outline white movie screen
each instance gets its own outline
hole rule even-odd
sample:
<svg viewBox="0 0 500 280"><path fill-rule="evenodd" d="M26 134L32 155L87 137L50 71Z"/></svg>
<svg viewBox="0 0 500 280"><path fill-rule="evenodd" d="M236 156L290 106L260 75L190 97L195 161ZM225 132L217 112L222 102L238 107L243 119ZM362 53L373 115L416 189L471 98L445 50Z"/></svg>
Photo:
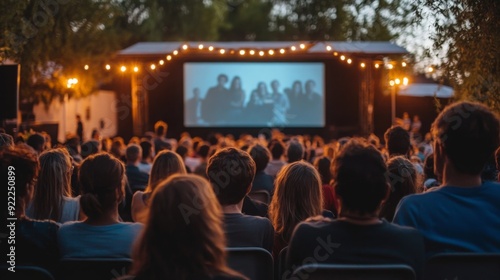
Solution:
<svg viewBox="0 0 500 280"><path fill-rule="evenodd" d="M184 127L262 127L266 126L279 127L321 127L325 126L324 105L324 63L292 62L190 62L184 64Z"/></svg>

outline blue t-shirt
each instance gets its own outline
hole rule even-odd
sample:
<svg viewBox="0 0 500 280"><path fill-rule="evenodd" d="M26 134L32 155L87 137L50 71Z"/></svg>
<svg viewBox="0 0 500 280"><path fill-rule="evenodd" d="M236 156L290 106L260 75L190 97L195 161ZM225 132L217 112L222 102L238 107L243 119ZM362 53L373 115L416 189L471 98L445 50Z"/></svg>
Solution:
<svg viewBox="0 0 500 280"><path fill-rule="evenodd" d="M103 226L95 226L80 222L70 222L62 225L58 232L58 243L60 251L60 255L62 259L67 258L130 258L133 244L137 238L144 225L137 223L120 223Z"/></svg>
<svg viewBox="0 0 500 280"><path fill-rule="evenodd" d="M393 222L397 224L413 227L417 229L423 234L426 248L426 253L428 257L438 253L457 252L500 252L500 184L493 182L485 182L479 187L462 187L444 186L433 189L425 193L410 195L402 199L397 208Z"/></svg>

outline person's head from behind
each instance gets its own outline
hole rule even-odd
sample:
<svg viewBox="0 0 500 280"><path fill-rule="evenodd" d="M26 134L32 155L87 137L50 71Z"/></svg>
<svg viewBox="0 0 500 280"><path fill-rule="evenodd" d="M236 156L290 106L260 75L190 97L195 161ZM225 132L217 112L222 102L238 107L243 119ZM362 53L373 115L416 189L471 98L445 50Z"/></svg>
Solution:
<svg viewBox="0 0 500 280"><path fill-rule="evenodd" d="M39 154L44 151L45 147L45 138L42 134L38 133L31 134L28 138L26 143L34 149Z"/></svg>
<svg viewBox="0 0 500 280"><path fill-rule="evenodd" d="M386 131L384 135L386 146L390 156L398 156L396 155L408 156L411 149L410 134L403 127L399 126L393 126Z"/></svg>
<svg viewBox="0 0 500 280"><path fill-rule="evenodd" d="M8 134L0 132L0 148L5 147L10 147L14 146L14 140L12 136Z"/></svg>
<svg viewBox="0 0 500 280"><path fill-rule="evenodd" d="M202 160L206 160L208 158L210 150L210 146L206 144L202 144L197 147L197 154Z"/></svg>
<svg viewBox="0 0 500 280"><path fill-rule="evenodd" d="M0 177L5 193L9 187L12 191L12 186L15 186L15 203L17 211L25 208L31 199L33 194L33 190L38 173L39 164L36 153L29 149L18 147L4 148L0 148ZM8 208L4 207L2 211L5 220L11 215L7 215ZM15 180L11 179L15 176Z"/></svg>
<svg viewBox="0 0 500 280"><path fill-rule="evenodd" d="M157 137L163 137L166 135L168 127L167 123L164 123L166 122L159 120L161 121L157 121L154 126L155 133Z"/></svg>
<svg viewBox="0 0 500 280"><path fill-rule="evenodd" d="M238 76L236 76L232 78L230 89L233 90L240 90L242 87L241 82L241 78Z"/></svg>
<svg viewBox="0 0 500 280"><path fill-rule="evenodd" d="M302 144L297 141L291 140L289 144L288 145L286 153L287 157L287 163L291 163L302 160L304 155L304 149L302 145Z"/></svg>
<svg viewBox="0 0 500 280"><path fill-rule="evenodd" d="M342 149L332 162L332 173L336 194L340 202L340 207L339 216L348 215L353 215L374 217L378 215L381 204L385 200L389 190L389 184L386 177L387 171L387 166L381 153L372 145L361 139L352 138Z"/></svg>
<svg viewBox="0 0 500 280"><path fill-rule="evenodd" d="M270 154L269 150L265 147L259 144L254 144L256 145L251 146L248 151L250 155L254 161L256 166L256 172L259 172L264 170L269 162L270 158Z"/></svg>
<svg viewBox="0 0 500 280"><path fill-rule="evenodd" d="M34 201L33 202L35 219L51 219L57 221L59 221L61 214L61 204L63 197L71 197L71 184L72 165L71 158L66 149L59 148L48 150L43 152L39 157L40 168L37 183L35 189Z"/></svg>
<svg viewBox="0 0 500 280"><path fill-rule="evenodd" d="M124 197L125 169L124 164L119 160L107 153L100 153L88 157L82 163L79 168L78 179L81 190L81 195L80 202L81 208L88 219L97 220L105 217L108 215L114 215L118 210L118 206Z"/></svg>
<svg viewBox="0 0 500 280"><path fill-rule="evenodd" d="M81 145L81 155L83 159L93 154L95 154L99 152L99 150L100 142L96 140L90 140L88 141L87 141Z"/></svg>
<svg viewBox="0 0 500 280"><path fill-rule="evenodd" d="M272 140L269 147L272 157L273 160L280 160L284 154L285 150L285 147L283 143L279 140Z"/></svg>
<svg viewBox="0 0 500 280"><path fill-rule="evenodd" d="M271 87L273 92L277 93L279 92L279 88L280 84L279 84L278 80L273 80L271 83Z"/></svg>
<svg viewBox="0 0 500 280"><path fill-rule="evenodd" d="M217 78L218 86L222 87L227 83L228 79L227 75L223 74L220 74Z"/></svg>
<svg viewBox="0 0 500 280"><path fill-rule="evenodd" d="M213 191L206 179L195 175L175 175L159 183L152 196L149 214L145 228L134 249L132 274L137 276L141 279L162 279L166 277L174 279L192 279L205 276L231 272L226 266L225 260L226 254L226 244L222 220L222 211Z"/></svg>
<svg viewBox="0 0 500 280"><path fill-rule="evenodd" d="M277 175L275 183L275 193L269 206L270 214L270 218L273 224L276 233L281 234L285 240L289 240L293 230L297 224L307 219L307 218L321 214L323 206L321 180L320 175L312 165L304 161L299 161L287 165L282 168Z"/></svg>
<svg viewBox="0 0 500 280"><path fill-rule="evenodd" d="M434 167L436 175L442 177L444 181L448 180L455 175L479 176L489 158L493 156L495 151L498 147L500 141L499 137L500 129L499 119L491 110L482 104L469 102L458 102L447 107L440 113L432 125L432 133L434 137Z"/></svg>
<svg viewBox="0 0 500 280"><path fill-rule="evenodd" d="M417 172L413 164L407 159L401 156L391 158L387 163L388 169L388 177L391 189L390 188L389 197L384 203L381 210L380 217L386 218L388 221L392 221L397 205L403 197L417 192Z"/></svg>
<svg viewBox="0 0 500 280"><path fill-rule="evenodd" d="M331 173L330 169L331 161L328 157L324 156L324 157L317 158L314 162L314 166L318 171L320 175L321 179L323 185L328 184L330 183L331 179Z"/></svg>
<svg viewBox="0 0 500 280"><path fill-rule="evenodd" d="M167 150L163 150L156 156L153 162L149 179L147 190L150 192L154 190L158 183L162 181L175 174L186 174L187 172L185 166L181 157L176 153Z"/></svg>
<svg viewBox="0 0 500 280"><path fill-rule="evenodd" d="M215 153L208 161L207 170L208 177L219 201L222 206L233 205L241 203L243 199L249 192L256 172L256 166L254 161L248 153L235 148L224 148Z"/></svg>
<svg viewBox="0 0 500 280"><path fill-rule="evenodd" d="M129 144L126 149L126 154L127 164L130 165L135 165L139 163L141 161L142 157L142 149L140 145L136 144Z"/></svg>
<svg viewBox="0 0 500 280"><path fill-rule="evenodd" d="M151 141L146 140L142 140L139 145L141 146L142 152L142 159L143 161L152 160L153 154L153 146L151 142Z"/></svg>
<svg viewBox="0 0 500 280"><path fill-rule="evenodd" d="M187 157L188 153L188 148L184 146L180 145L176 147L175 152L179 155L180 155L182 159L185 159Z"/></svg>

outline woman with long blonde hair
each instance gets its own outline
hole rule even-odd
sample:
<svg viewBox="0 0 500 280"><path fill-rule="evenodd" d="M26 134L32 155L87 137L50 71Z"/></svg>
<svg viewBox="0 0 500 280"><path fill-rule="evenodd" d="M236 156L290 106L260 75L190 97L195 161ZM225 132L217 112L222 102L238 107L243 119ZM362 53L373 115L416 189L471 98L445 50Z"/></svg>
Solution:
<svg viewBox="0 0 500 280"><path fill-rule="evenodd" d="M160 182L175 174L187 174L186 168L182 159L177 153L167 150L160 151L155 158L152 165L148 186L144 192L140 191L135 192L132 201L131 207L132 219L137 222L145 222L146 214L145 212L148 208L150 197L159 182Z"/></svg>
<svg viewBox="0 0 500 280"><path fill-rule="evenodd" d="M72 165L70 156L66 149L58 148L45 151L39 156L40 167L38 179L35 188L34 198L27 210L28 217L39 220L49 219L61 223L78 220L80 211L79 197L71 197L71 183Z"/></svg>
<svg viewBox="0 0 500 280"><path fill-rule="evenodd" d="M270 218L275 230L275 236L273 250L273 256L277 257L281 250L288 245L292 233L296 225L310 217L316 216L321 214L323 209L323 204L321 180L319 173L311 164L303 161L298 161L285 166L277 175L275 183L275 192L269 208L270 213Z"/></svg>
<svg viewBox="0 0 500 280"><path fill-rule="evenodd" d="M237 273L228 268L226 264L226 244L222 220L223 214L212 188L207 180L197 175L174 175L158 184L152 195L146 226L134 248L132 273L136 279L174 279L178 280L197 279L219 279L245 279Z"/></svg>

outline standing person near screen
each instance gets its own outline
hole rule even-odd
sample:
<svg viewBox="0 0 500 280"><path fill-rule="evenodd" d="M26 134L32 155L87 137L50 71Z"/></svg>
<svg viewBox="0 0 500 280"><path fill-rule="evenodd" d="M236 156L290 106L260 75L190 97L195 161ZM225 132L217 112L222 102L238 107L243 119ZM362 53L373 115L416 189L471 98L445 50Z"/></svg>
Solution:
<svg viewBox="0 0 500 280"><path fill-rule="evenodd" d="M301 107L300 100L303 94L303 90L302 83L297 80L293 83L292 88L288 89L285 91L289 101L290 105L289 112L288 110L289 117L289 121L293 122L293 123L299 120L299 116L301 115Z"/></svg>
<svg viewBox="0 0 500 280"><path fill-rule="evenodd" d="M217 85L213 87L208 90L203 103L202 110L202 118L210 124L214 124L223 123L229 106L229 90L224 86L228 81L227 75L223 74L219 74L217 78Z"/></svg>
<svg viewBox="0 0 500 280"><path fill-rule="evenodd" d="M80 115L76 115L77 124L77 128L76 133L77 134L79 138L80 144L83 142L83 124Z"/></svg>
<svg viewBox="0 0 500 280"><path fill-rule="evenodd" d="M236 76L232 79L229 91L230 97L229 109L227 113L227 121L231 123L238 123L238 120L242 118L242 113L245 97L245 93L242 88L242 84L240 76Z"/></svg>
<svg viewBox="0 0 500 280"><path fill-rule="evenodd" d="M271 85L272 91L271 96L273 100L273 114L272 123L275 125L282 125L287 124L287 112L290 107L290 103L287 96L279 91L280 83L276 80L272 80Z"/></svg>
<svg viewBox="0 0 500 280"><path fill-rule="evenodd" d="M316 84L313 80L307 80L305 84L305 93L302 97L300 101L301 106L304 108L303 113L303 118L302 120L304 124L317 124L321 119L322 107L321 97L318 93L314 91Z"/></svg>
<svg viewBox="0 0 500 280"><path fill-rule="evenodd" d="M187 100L186 103L186 122L189 124L200 124L203 122L202 115L202 108L203 100L200 96L200 91L197 87L193 89L193 97Z"/></svg>

